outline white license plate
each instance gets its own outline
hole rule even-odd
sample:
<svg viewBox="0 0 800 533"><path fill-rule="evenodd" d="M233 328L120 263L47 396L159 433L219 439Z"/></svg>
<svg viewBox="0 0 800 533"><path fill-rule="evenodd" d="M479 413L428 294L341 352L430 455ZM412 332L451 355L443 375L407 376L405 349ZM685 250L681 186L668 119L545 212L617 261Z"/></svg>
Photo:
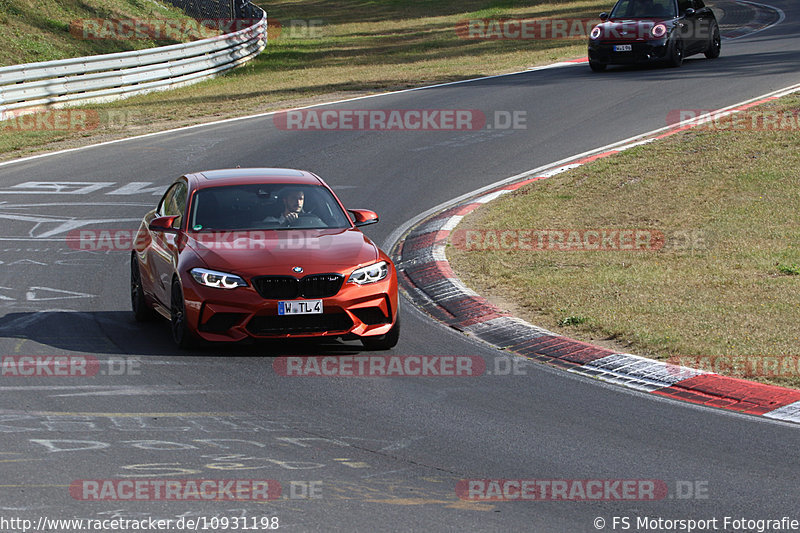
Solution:
<svg viewBox="0 0 800 533"><path fill-rule="evenodd" d="M627 44L625 45L614 45L614 51L617 52L621 52L632 51L632 45Z"/></svg>
<svg viewBox="0 0 800 533"><path fill-rule="evenodd" d="M278 301L278 314L281 315L309 314L323 314L323 300L295 300L293 301Z"/></svg>

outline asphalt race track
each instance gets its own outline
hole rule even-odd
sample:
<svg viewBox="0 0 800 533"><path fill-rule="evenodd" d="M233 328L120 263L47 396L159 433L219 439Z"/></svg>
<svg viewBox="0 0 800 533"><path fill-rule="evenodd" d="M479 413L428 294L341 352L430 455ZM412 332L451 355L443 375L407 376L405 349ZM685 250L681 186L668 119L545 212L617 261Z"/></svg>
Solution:
<svg viewBox="0 0 800 533"><path fill-rule="evenodd" d="M128 252L79 252L65 240L75 228L132 228L174 178L189 171L238 166L295 167L317 172L331 184L348 207L377 210L382 222L364 229L378 244L413 216L457 196L529 169L663 126L671 109L718 109L798 82L800 67L800 6L788 0L772 1L788 15L782 24L749 37L723 43L722 57L713 61L694 55L679 69L612 68L597 76L584 64L395 94L332 105L332 109L481 109L493 125L496 112L525 113L526 128L467 131L284 131L267 116L178 131L0 166L0 314L0 355L86 355L110 362L94 377L0 377L0 517L112 519L116 518L279 517L281 529L330 531L419 530L595 531L601 516L611 531L614 517L627 517L636 531L636 519L718 519L717 530L724 530L722 518L800 519L798 496L800 433L795 426L659 399L530 363L515 375L433 378L301 378L280 376L272 369L274 355L365 354L357 342L327 344L277 343L182 352L173 347L166 322L138 325L129 313ZM83 501L70 495L70 483L84 479L266 479L279 481L287 498L267 502L217 501ZM662 480L670 495L657 501L547 501L488 502L460 500L455 488L460 479ZM489 370L503 369L503 354L435 324L404 301L402 339L391 355L467 355L483 357Z"/></svg>

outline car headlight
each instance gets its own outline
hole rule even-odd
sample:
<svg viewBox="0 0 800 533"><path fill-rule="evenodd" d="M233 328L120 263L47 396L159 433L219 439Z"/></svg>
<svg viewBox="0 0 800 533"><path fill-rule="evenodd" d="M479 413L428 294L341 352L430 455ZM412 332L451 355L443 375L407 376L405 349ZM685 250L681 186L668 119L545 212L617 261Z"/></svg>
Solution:
<svg viewBox="0 0 800 533"><path fill-rule="evenodd" d="M590 38L594 40L599 38L602 32L600 26L595 26L592 30L590 34Z"/></svg>
<svg viewBox="0 0 800 533"><path fill-rule="evenodd" d="M228 273L215 271L202 268L193 268L190 272L193 278L202 285L214 288L229 289L233 289L239 287L247 286L247 283L240 277L236 275Z"/></svg>
<svg viewBox="0 0 800 533"><path fill-rule="evenodd" d="M663 24L656 24L651 31L652 35L656 38L660 38L664 36L666 34L667 30L665 25Z"/></svg>
<svg viewBox="0 0 800 533"><path fill-rule="evenodd" d="M373 283L377 282L387 277L389 270L387 262L383 261L354 270L348 279L348 283L355 283L361 285Z"/></svg>

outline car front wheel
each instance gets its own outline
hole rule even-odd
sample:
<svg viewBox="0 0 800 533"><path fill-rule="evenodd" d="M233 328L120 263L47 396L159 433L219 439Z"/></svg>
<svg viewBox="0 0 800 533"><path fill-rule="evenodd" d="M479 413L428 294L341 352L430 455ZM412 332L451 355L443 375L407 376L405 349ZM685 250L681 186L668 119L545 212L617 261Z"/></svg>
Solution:
<svg viewBox="0 0 800 533"><path fill-rule="evenodd" d="M185 311L185 302L180 284L177 279L173 281L171 292L170 317L172 336L174 341L179 347L184 349L193 347L196 343L196 338L189 329Z"/></svg>
<svg viewBox="0 0 800 533"><path fill-rule="evenodd" d="M131 305L135 320L139 322L144 322L149 321L155 318L155 313L147 303L142 286L140 269L138 261L134 252L131 257L130 290L131 288Z"/></svg>
<svg viewBox="0 0 800 533"><path fill-rule="evenodd" d="M679 37L675 37L672 41L671 49L669 58L668 62L669 66L674 67L679 67L682 65L684 57L684 50L683 41Z"/></svg>
<svg viewBox="0 0 800 533"><path fill-rule="evenodd" d="M589 60L589 65L592 71L597 72L601 72L605 70L607 65L606 64L593 61Z"/></svg>
<svg viewBox="0 0 800 533"><path fill-rule="evenodd" d="M719 57L721 49L721 39L718 25L714 23L711 29L711 33L707 49L705 51L705 57L709 59L713 59Z"/></svg>
<svg viewBox="0 0 800 533"><path fill-rule="evenodd" d="M391 349L399 342L400 322L399 311L398 315L392 328L385 335L373 337L361 337L361 341L364 347L369 350L374 350L378 351Z"/></svg>

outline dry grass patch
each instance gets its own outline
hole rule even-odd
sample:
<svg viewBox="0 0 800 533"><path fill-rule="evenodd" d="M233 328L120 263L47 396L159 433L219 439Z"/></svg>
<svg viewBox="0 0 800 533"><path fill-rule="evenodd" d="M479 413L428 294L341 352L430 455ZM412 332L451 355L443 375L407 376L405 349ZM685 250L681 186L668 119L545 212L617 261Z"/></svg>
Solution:
<svg viewBox="0 0 800 533"><path fill-rule="evenodd" d="M800 131L690 131L623 152L526 187L474 212L463 220L458 229L541 229L638 228L662 231L668 240L660 251L469 251L448 247L448 257L461 278L481 294L508 305L534 323L582 340L611 342L634 353L659 358L721 355L794 357L794 371L781 376L733 372L739 376L795 387L800 386L797 359L800 354L800 329L796 320L800 310L800 226L797 221L800 210ZM796 115L800 110L800 97L794 95L758 108L754 111L778 111Z"/></svg>
<svg viewBox="0 0 800 533"><path fill-rule="evenodd" d="M0 53L0 66L37 62L163 46L191 39L192 33L185 34L186 39L80 39L70 32L70 24L75 30L83 19L150 19L191 20L183 12L167 3L145 0L0 0L0 40L4 43Z"/></svg>

